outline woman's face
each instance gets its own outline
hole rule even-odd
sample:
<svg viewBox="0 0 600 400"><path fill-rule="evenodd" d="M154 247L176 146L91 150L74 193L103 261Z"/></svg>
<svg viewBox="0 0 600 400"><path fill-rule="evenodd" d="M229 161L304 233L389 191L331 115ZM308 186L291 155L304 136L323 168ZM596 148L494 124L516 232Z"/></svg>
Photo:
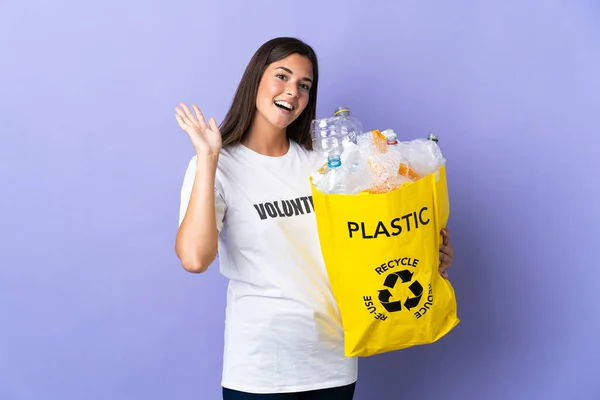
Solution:
<svg viewBox="0 0 600 400"><path fill-rule="evenodd" d="M313 67L311 61L305 57L297 54L293 54L285 58L274 62L267 67L261 79L258 89L256 101L257 114L255 118L260 118L274 127L284 129L292 123L304 110L308 103L310 90L313 78Z"/></svg>

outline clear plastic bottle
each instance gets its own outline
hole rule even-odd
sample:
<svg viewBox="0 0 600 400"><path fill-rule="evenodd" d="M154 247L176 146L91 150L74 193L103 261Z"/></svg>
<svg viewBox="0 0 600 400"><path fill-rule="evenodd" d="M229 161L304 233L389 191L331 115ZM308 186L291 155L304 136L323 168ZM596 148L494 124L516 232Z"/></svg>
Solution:
<svg viewBox="0 0 600 400"><path fill-rule="evenodd" d="M344 143L351 142L357 145L357 137L363 133L362 123L356 118L350 115L349 109L344 107L338 107L333 117L316 119L311 122L311 136L313 143L313 149L321 153L326 157L330 155L340 155L343 151Z"/></svg>
<svg viewBox="0 0 600 400"><path fill-rule="evenodd" d="M432 168L434 171L438 169L444 165L446 161L439 146L439 140L437 135L433 134L429 134L427 137L429 144L430 155L433 161L432 164Z"/></svg>
<svg viewBox="0 0 600 400"><path fill-rule="evenodd" d="M320 172L321 176L317 179L316 188L324 193L345 193L346 189L345 185L346 175L345 164L343 167L341 157L344 150L343 138L340 132L340 126L335 118L324 118L313 120L311 124L311 134L313 142L313 149L321 153L327 160L327 164Z"/></svg>
<svg viewBox="0 0 600 400"><path fill-rule="evenodd" d="M347 184L348 172L346 166L343 165L339 155L333 154L328 156L328 162L324 169L322 177L316 186L319 191L328 194L347 194Z"/></svg>
<svg viewBox="0 0 600 400"><path fill-rule="evenodd" d="M410 154L408 158L411 165L416 172L421 176L426 176L438 170L446 161L438 145L438 135L430 134L425 138L416 139L411 142Z"/></svg>
<svg viewBox="0 0 600 400"><path fill-rule="evenodd" d="M327 164L314 177L315 186L323 193L333 193L340 194L353 193L363 180L361 173L362 165L356 138L362 133L362 125L359 120L351 116L348 108L338 107L333 117L316 119L311 122L311 136L313 143L313 149L318 152L327 160Z"/></svg>
<svg viewBox="0 0 600 400"><path fill-rule="evenodd" d="M347 107L338 107L334 113L334 118L336 118L339 124L340 128L340 135L344 138L356 144L358 136L364 133L363 127L361 121L354 117L350 115L350 111Z"/></svg>
<svg viewBox="0 0 600 400"><path fill-rule="evenodd" d="M340 134L340 130L335 119L331 118L323 118L321 119L316 119L311 122L311 136L314 150L319 152L326 158L332 155L340 155L343 150L342 138Z"/></svg>
<svg viewBox="0 0 600 400"><path fill-rule="evenodd" d="M437 144L438 143L438 139L437 135L433 134L429 134L427 137L427 139L433 141Z"/></svg>

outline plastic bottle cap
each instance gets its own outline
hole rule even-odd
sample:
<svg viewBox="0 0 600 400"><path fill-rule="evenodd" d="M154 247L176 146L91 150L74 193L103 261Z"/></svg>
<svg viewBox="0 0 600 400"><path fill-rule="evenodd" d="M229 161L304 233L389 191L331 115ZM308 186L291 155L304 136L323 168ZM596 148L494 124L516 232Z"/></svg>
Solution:
<svg viewBox="0 0 600 400"><path fill-rule="evenodd" d="M328 157L328 166L331 168L336 168L340 166L341 166L341 162L340 157L339 155L333 155Z"/></svg>
<svg viewBox="0 0 600 400"><path fill-rule="evenodd" d="M397 135L393 132L388 132L386 136L386 140L388 144L396 144L398 143L397 139Z"/></svg>
<svg viewBox="0 0 600 400"><path fill-rule="evenodd" d="M438 138L437 135L433 134L429 134L427 137L427 139L433 141L438 142Z"/></svg>
<svg viewBox="0 0 600 400"><path fill-rule="evenodd" d="M342 114L349 115L350 114L350 110L348 108L344 107L338 107L334 113L334 116L339 116L337 115Z"/></svg>

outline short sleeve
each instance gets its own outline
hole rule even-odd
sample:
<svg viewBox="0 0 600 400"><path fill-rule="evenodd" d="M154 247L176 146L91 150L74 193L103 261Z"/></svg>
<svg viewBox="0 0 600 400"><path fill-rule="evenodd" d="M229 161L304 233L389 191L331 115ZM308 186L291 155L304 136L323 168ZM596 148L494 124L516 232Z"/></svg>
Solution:
<svg viewBox="0 0 600 400"><path fill-rule="evenodd" d="M196 160L196 155L190 160L185 173L181 190L180 199L179 224L180 226L185 216L191 195L195 177L197 165ZM214 195L215 201L215 213L217 230L221 232L226 209L226 204L217 184L215 184L215 191Z"/></svg>

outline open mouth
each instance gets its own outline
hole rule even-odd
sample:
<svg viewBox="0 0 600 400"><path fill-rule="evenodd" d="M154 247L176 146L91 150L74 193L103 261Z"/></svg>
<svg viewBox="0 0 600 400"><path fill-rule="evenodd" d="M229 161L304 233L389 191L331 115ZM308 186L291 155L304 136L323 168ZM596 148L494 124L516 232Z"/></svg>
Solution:
<svg viewBox="0 0 600 400"><path fill-rule="evenodd" d="M275 101L274 104L278 107L287 111L292 111L294 108L294 106L284 101Z"/></svg>

